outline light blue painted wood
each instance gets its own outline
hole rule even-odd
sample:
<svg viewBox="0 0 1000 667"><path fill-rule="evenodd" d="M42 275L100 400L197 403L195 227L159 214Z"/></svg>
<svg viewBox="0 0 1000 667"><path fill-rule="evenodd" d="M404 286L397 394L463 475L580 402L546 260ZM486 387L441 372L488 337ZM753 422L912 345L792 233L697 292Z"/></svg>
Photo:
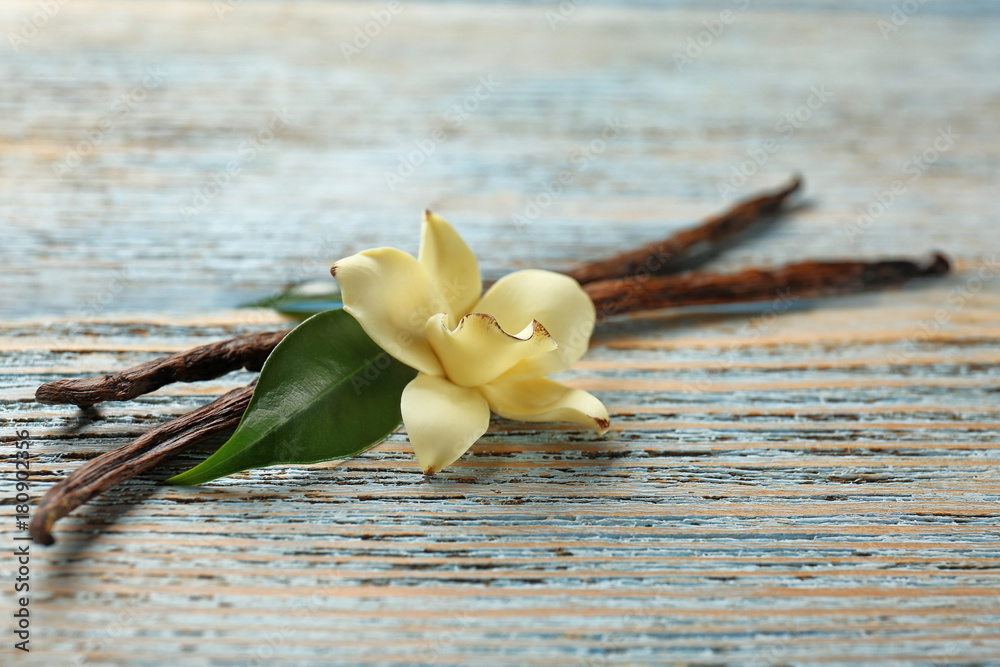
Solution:
<svg viewBox="0 0 1000 667"><path fill-rule="evenodd" d="M365 247L388 244L415 251L420 211L428 206L457 224L491 278L524 265L560 268L661 237L725 206L718 186L771 139L782 143L735 194L772 186L802 170L813 206L716 260L720 270L814 258L950 252L959 272L934 284L775 311L767 306L651 315L604 325L586 359L563 378L598 394L612 410L614 430L607 440L563 426L528 427L500 420L462 462L430 480L418 474L404 434L342 466L258 470L195 489L160 488L155 482L199 459L194 453L87 506L59 524L54 548L35 547L32 652L19 665L607 664L995 664L1000 651L997 506L1000 282L975 277L1000 246L995 206L1000 110L995 86L1000 26L993 3L928 3L884 40L878 26L894 3L735 3L671 3L657 9L584 3L553 31L546 15L560 5L406 4L367 49L347 62L339 46L383 4L245 2L219 18L211 0L140 4L72 0L20 50L0 57L0 230L0 438L29 429L37 495L78 464L242 383L249 374L170 388L131 403L105 406L99 423L81 423L74 408L37 406L34 387L50 379L116 370L187 346L281 326L270 314L224 310L278 290L287 282L326 276L331 261ZM150 66L164 73L79 166L58 179L52 167L146 78ZM272 118L287 107L288 121L196 215L181 212ZM736 18L681 72L674 59L725 8ZM960 136L914 181L904 165L950 127ZM564 168L572 182L526 225L515 222ZM776 125L808 102L814 86L831 93L789 137ZM904 191L857 235L858 215L899 179ZM429 140L434 151L392 191L385 177ZM457 124L449 115L491 77L501 85ZM5 36L38 6L18 0L0 7ZM621 133L583 155L611 118L623 121Z"/></svg>

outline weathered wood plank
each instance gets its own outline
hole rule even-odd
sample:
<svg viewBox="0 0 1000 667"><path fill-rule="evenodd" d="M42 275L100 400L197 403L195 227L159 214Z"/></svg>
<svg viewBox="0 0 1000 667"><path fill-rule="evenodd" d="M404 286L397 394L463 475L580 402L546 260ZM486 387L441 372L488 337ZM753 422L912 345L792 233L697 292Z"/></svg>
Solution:
<svg viewBox="0 0 1000 667"><path fill-rule="evenodd" d="M744 3L668 3L650 8L582 4L553 31L545 15L559 5L406 4L370 46L347 62L339 46L382 5L334 2L238 4L220 20L213 3L194 0L131 4L112 0L72 0L17 52L1 58L0 184L0 434L5 462L15 430L29 430L35 497L76 466L251 379L248 373L163 389L133 402L102 406L95 422L69 407L34 404L34 388L48 380L115 370L188 347L284 324L269 312L231 309L296 280L325 277L331 261L364 247L389 244L414 251L420 210L433 207L462 228L490 277L524 266L564 267L661 237L723 207L720 187L770 138L781 145L734 193L749 193L803 171L812 205L714 261L720 270L822 257L951 254L957 272L941 282L819 303L777 299L773 304L657 313L603 323L586 358L562 379L598 394L613 413L613 430L603 439L566 425L526 425L499 420L465 458L432 479L419 474L403 431L351 462L250 471L195 489L162 487L158 481L205 456L196 452L116 490L62 521L56 547L32 552L32 652L17 664L202 665L448 664L471 665L851 664L1000 665L1000 449L1000 289L995 201L1000 125L995 69L1000 56L1000 14L992 2L928 3L884 40L877 26L894 4L753 2L682 72L673 59L723 9L738 10ZM196 214L181 211L273 116L287 107L289 122ZM76 167L58 179L52 167L148 76L147 66L164 74ZM412 173L390 190L385 178L440 126L447 135ZM913 180L904 165L950 126L960 136ZM775 124L807 103L815 86L831 93L788 137ZM455 125L445 115L481 86L480 76L501 84ZM11 0L0 8L9 31L39 9L33 0ZM857 220L897 179L905 191L861 229ZM617 117L624 127L581 169L580 154ZM564 168L573 180L547 205L539 197ZM517 222L535 202L538 216Z"/></svg>
<svg viewBox="0 0 1000 667"><path fill-rule="evenodd" d="M819 313L851 319L848 299L819 310L791 314L775 325L770 344L742 349L739 362L696 392L678 388L713 366L712 353L727 350L732 317L703 322L704 339L677 342L667 326L642 329L634 346L599 347L568 378L581 386L598 386L615 413L616 431L605 441L559 426L530 429L500 420L468 458L430 481L417 472L402 434L356 460L313 470L286 467L248 473L199 489L168 489L142 479L67 520L58 550L45 562L45 607L53 625L42 637L54 656L94 637L126 607L129 632L90 654L92 662L125 662L140 645L169 653L188 646L198 661L242 662L248 647L267 652L267 636L280 645L279 663L322 662L317 653L337 644L344 662L463 664L497 654L527 664L550 660L657 664L665 657L696 662L709 645L717 659L734 663L817 662L817 642L838 642L834 660L899 662L993 655L1000 643L997 613L1000 533L995 526L997 406L989 379L1000 370L995 342L974 344L974 359L953 359L950 339L925 344L922 364L872 364L893 347L879 339L833 348L814 364L815 346L799 343L793 333ZM145 399L104 409L110 420L67 436L64 424L74 411L58 406L32 415L40 479L57 477L72 459L50 460L58 452L88 457L246 379L236 375L223 381L168 387ZM158 353L141 341L122 347L115 364L122 366ZM43 366L4 369L7 387L26 375L37 381L55 376ZM746 384L732 415L718 400L732 400L733 377ZM69 366L106 353L81 349L60 362ZM816 400L839 383L835 406ZM300 607L317 590L322 596L307 614ZM971 362L979 370L966 378L955 366ZM274 633L289 618L295 633ZM664 396L662 374L676 376ZM172 329L198 336L197 325ZM632 387L644 373L646 390Z"/></svg>

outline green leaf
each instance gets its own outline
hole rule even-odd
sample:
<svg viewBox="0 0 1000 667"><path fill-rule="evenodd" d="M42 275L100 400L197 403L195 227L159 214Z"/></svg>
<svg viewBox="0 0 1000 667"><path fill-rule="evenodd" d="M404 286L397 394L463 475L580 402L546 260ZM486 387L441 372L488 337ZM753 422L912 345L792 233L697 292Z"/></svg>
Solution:
<svg viewBox="0 0 1000 667"><path fill-rule="evenodd" d="M417 372L388 355L371 340L352 316L343 310L334 310L315 315L290 332L272 352L265 363L248 407L234 434L216 453L194 468L169 479L166 483L186 485L198 484L247 469L280 464L306 464L354 456L384 440L401 422L400 401L403 388L416 376Z"/></svg>
<svg viewBox="0 0 1000 667"><path fill-rule="evenodd" d="M341 292L336 282L332 278L328 280L320 280L296 284L279 294L254 302L241 305L245 308L271 308L280 313L299 319L305 319L318 313L333 309L339 309L343 307Z"/></svg>

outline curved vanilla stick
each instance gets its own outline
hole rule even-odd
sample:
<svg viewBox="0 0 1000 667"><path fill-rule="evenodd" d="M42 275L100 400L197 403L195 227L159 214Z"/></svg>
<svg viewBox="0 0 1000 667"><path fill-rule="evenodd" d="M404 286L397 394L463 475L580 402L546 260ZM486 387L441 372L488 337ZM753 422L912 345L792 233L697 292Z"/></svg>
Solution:
<svg viewBox="0 0 1000 667"><path fill-rule="evenodd" d="M752 302L773 300L786 293L788 297L802 299L849 294L899 285L914 278L944 275L950 270L950 264L944 255L936 252L928 262L920 263L904 259L876 261L802 262L770 270L748 269L732 274L711 274L695 272L674 276L638 277L590 283L582 286L594 302L600 319L623 313L686 306Z"/></svg>
<svg viewBox="0 0 1000 667"><path fill-rule="evenodd" d="M280 331L244 335L156 359L112 374L80 379L63 379L43 384L37 389L35 397L38 402L46 404L73 404L82 408L106 401L126 401L175 382L191 382L213 379L242 368L252 371L259 371L269 354L289 331Z"/></svg>
<svg viewBox="0 0 1000 667"><path fill-rule="evenodd" d="M693 268L692 263L699 258L706 258L722 248L723 244L769 216L778 213L787 198L801 187L802 179L797 175L788 185L774 192L758 196L740 203L720 215L710 218L698 226L678 232L668 238L636 250L582 266L566 273L583 285L594 282L622 278L641 273L647 275L661 275L675 273Z"/></svg>
<svg viewBox="0 0 1000 667"><path fill-rule="evenodd" d="M29 531L35 541L49 546L55 542L51 530L56 521L87 501L167 459L211 437L232 431L238 424L249 403L256 380L248 385L231 391L212 402L180 417L150 430L129 444L101 455L87 462L49 490L32 513Z"/></svg>

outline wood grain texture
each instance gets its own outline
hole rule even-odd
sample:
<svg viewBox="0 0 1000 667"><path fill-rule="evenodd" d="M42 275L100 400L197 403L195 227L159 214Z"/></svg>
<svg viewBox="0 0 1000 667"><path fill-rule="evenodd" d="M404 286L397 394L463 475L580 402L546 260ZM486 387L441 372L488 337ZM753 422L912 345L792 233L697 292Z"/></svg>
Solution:
<svg viewBox="0 0 1000 667"><path fill-rule="evenodd" d="M211 1L72 0L20 50L1 58L0 435L5 462L16 430L30 431L35 497L73 468L253 379L251 373L168 387L134 401L100 406L96 422L67 406L40 406L32 397L41 382L110 371L238 334L281 328L271 313L230 309L296 280L325 277L331 262L358 249L387 244L415 251L420 210L429 207L459 226L490 278L526 265L560 269L661 238L725 207L719 186L769 138L781 145L733 196L780 184L802 171L811 205L717 259L711 268L728 271L806 259L951 254L956 274L925 285L816 303L787 297L753 307L690 309L616 319L602 325L587 356L561 379L596 393L612 412L612 431L603 438L567 425L526 425L498 419L468 455L433 479L420 475L402 430L365 455L338 465L270 468L187 489L157 485L205 455L192 452L63 519L56 547L33 546L32 654L14 656L5 639L0 662L8 664L176 665L577 665L1000 664L1000 393L1000 243L995 196L1000 150L1000 99L996 92L1000 21L993 3L928 3L885 40L876 25L893 3L751 3L682 73L672 58L730 3L635 8L583 4L553 31L545 15L559 5L409 4L361 54L346 62L340 47L380 4L256 2L240 4L220 20ZM165 73L80 165L58 180L52 167L157 66ZM196 215L179 211L285 106L290 122ZM440 127L446 135L394 192L384 177ZM456 127L444 116L492 75L501 85ZM775 124L808 101L815 85L831 95L788 137ZM949 127L960 136L914 179L904 169ZM857 216L899 179L904 191L864 229ZM0 6L6 35L39 8L29 0ZM583 164L583 153L617 117L623 128ZM549 204L539 197L563 169L573 178ZM11 505L4 505L4 550L12 537Z"/></svg>

